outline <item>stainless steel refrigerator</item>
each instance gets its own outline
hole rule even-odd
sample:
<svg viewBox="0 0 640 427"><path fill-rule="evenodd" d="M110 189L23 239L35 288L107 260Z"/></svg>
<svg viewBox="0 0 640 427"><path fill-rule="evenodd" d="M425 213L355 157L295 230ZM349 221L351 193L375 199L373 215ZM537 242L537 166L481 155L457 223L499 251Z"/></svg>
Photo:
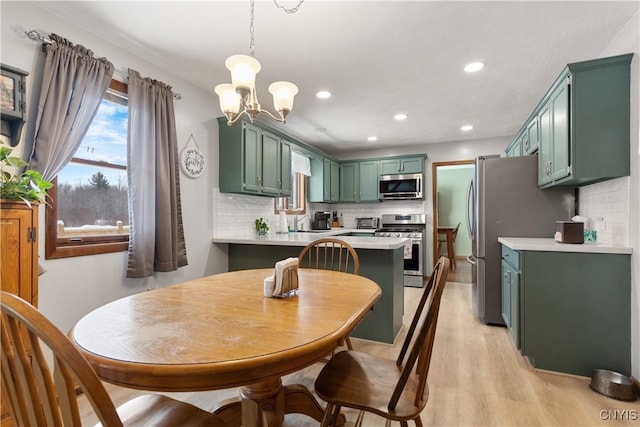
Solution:
<svg viewBox="0 0 640 427"><path fill-rule="evenodd" d="M552 238L556 229L556 221L570 219L575 213L575 192L574 188L539 190L537 182L537 156L510 157L502 158L496 155L478 157L474 164L475 168L474 177L470 184L467 199L467 229L472 242L472 255L467 258L472 265L472 303L475 314L485 323L490 324L504 325L501 313L501 246L498 242L498 237L543 237Z"/></svg>

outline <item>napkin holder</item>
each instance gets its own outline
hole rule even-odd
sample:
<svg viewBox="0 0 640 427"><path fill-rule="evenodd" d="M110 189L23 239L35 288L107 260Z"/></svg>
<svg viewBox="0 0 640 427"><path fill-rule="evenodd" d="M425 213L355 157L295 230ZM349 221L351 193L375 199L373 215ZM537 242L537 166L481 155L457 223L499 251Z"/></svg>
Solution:
<svg viewBox="0 0 640 427"><path fill-rule="evenodd" d="M297 292L299 284L298 281L298 264L283 268L282 273L282 286L281 293L272 295L273 297L282 298L286 298L292 296L294 296ZM277 284L277 276L275 276L275 280Z"/></svg>

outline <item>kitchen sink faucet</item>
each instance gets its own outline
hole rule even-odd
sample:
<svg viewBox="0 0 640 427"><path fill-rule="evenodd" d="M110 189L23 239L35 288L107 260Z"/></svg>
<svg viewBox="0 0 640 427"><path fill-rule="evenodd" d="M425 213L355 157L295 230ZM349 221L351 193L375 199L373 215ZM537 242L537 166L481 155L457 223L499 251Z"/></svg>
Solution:
<svg viewBox="0 0 640 427"><path fill-rule="evenodd" d="M304 224L302 224L300 230L299 227L299 222L311 214L307 213L302 216L303 217L298 218L298 215L295 215L294 220L294 231L304 231Z"/></svg>

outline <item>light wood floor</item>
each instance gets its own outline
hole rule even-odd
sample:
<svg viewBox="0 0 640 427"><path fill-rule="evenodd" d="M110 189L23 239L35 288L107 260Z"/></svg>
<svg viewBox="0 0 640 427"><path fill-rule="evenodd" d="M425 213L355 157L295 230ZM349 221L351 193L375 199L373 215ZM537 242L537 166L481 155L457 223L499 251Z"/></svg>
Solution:
<svg viewBox="0 0 640 427"><path fill-rule="evenodd" d="M449 271L448 280L452 282L468 283L472 283L472 278L471 265L466 259L466 257L456 257L456 268Z"/></svg>
<svg viewBox="0 0 640 427"><path fill-rule="evenodd" d="M517 352L506 329L482 324L474 317L471 307L471 286L465 283L449 282L443 295L431 368L428 379L430 396L422 417L425 425L444 426L595 426L640 425L640 402L620 402L598 394L588 388L588 378L562 375L534 370ZM174 398L182 399L209 410L220 400L238 394L236 389L213 392L170 394ZM355 349L394 359L400 344L392 346L352 339ZM312 390L314 380L323 364L317 364L285 378L285 383L304 383ZM421 288L405 288L405 324L410 319ZM107 385L115 404L121 403L139 392ZM306 427L319 425L314 420L298 415L288 415L285 420L286 426ZM363 425L374 427L384 425L384 420L368 414ZM348 426L352 426L355 419L355 412L345 411ZM88 413L83 419L86 425L92 425L96 420ZM90 406L84 400L82 407L86 409ZM402 332L398 342L403 338Z"/></svg>

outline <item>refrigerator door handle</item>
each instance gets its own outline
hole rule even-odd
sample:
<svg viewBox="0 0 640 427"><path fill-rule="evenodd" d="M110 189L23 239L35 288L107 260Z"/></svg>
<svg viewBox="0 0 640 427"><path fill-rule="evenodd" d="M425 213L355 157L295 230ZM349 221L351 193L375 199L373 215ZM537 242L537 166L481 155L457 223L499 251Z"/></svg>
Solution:
<svg viewBox="0 0 640 427"><path fill-rule="evenodd" d="M473 189L473 180L470 180L469 185L467 190L466 205L466 211L467 229L469 238L473 238L474 229L475 227L472 221L474 221L475 217L473 213L474 207L474 203L473 196L474 198Z"/></svg>

